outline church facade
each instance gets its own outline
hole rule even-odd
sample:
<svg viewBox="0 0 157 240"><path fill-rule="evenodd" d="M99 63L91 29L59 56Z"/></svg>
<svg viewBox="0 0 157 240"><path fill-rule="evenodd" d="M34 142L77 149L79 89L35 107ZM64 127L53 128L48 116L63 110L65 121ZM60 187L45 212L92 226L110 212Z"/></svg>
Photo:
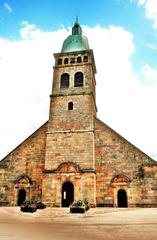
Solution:
<svg viewBox="0 0 157 240"><path fill-rule="evenodd" d="M77 21L72 29L72 34L64 40L61 52L54 54L55 61L52 91L50 97L50 105L49 120L4 158L0 162L0 206L13 206L20 205L25 200L42 200L47 206L58 207L68 207L71 202L80 199L87 199L93 207L97 206L116 207L157 207L157 163L151 158L133 145L96 117L97 111L95 93L96 80L95 79L96 69L93 51L89 48L88 39L82 35L82 30Z"/></svg>

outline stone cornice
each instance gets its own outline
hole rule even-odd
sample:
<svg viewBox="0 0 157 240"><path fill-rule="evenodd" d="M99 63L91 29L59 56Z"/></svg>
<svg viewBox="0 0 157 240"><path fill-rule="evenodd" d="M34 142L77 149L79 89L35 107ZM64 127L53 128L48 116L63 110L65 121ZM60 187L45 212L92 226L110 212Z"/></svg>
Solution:
<svg viewBox="0 0 157 240"><path fill-rule="evenodd" d="M75 172L77 171L70 171L72 172L66 171L67 172L63 171L64 172L60 171L51 169L45 169L44 168L43 173L48 174L53 174L57 173L62 174L68 174L75 173L73 174L80 173L92 173L96 174L96 171L93 169L83 169L79 171Z"/></svg>

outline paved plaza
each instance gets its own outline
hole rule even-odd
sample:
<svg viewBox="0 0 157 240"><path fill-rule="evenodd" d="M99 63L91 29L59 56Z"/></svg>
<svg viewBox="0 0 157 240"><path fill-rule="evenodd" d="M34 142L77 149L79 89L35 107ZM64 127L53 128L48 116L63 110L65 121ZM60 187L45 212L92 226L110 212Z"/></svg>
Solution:
<svg viewBox="0 0 157 240"><path fill-rule="evenodd" d="M157 208L146 209L140 208L131 209L101 208L97 208L91 209L84 214L70 214L68 208L47 208L43 210L39 210L34 213L24 213L20 211L19 207L0 207L0 240L89 240L124 240L157 240Z"/></svg>

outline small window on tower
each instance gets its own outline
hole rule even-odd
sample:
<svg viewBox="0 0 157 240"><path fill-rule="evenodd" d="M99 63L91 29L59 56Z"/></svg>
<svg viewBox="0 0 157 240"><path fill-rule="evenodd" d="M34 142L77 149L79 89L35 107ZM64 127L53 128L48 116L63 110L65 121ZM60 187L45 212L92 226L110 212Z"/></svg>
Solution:
<svg viewBox="0 0 157 240"><path fill-rule="evenodd" d="M69 88L69 74L65 73L61 75L61 80L60 87L63 88Z"/></svg>
<svg viewBox="0 0 157 240"><path fill-rule="evenodd" d="M74 87L82 87L83 85L83 73L81 72L77 72L76 74L75 72L74 83Z"/></svg>
<svg viewBox="0 0 157 240"><path fill-rule="evenodd" d="M64 60L64 64L68 64L69 60L68 62L68 58L65 58Z"/></svg>
<svg viewBox="0 0 157 240"><path fill-rule="evenodd" d="M62 58L58 59L58 65L62 65L62 59L60 59Z"/></svg>
<svg viewBox="0 0 157 240"><path fill-rule="evenodd" d="M69 102L68 105L68 110L73 110L73 102Z"/></svg>
<svg viewBox="0 0 157 240"><path fill-rule="evenodd" d="M77 63L81 63L82 61L81 57L79 57L81 56L77 57Z"/></svg>
<svg viewBox="0 0 157 240"><path fill-rule="evenodd" d="M88 56L84 56L84 62L88 62Z"/></svg>

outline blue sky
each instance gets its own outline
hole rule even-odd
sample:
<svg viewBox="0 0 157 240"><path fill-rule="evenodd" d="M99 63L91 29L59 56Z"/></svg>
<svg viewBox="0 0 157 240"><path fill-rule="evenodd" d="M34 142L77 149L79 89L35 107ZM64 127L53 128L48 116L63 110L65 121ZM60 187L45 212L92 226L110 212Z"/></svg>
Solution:
<svg viewBox="0 0 157 240"><path fill-rule="evenodd" d="M74 18L78 15L80 19L82 24L85 24L91 27L97 24L102 26L106 26L112 24L118 25L122 25L128 30L133 32L138 35L145 34L145 29L150 27L152 24L145 20L144 16L144 12L143 8L137 7L137 1L130 2L129 0L101 0L97 1L93 0L85 0L75 1L69 0L69 1L37 0L32 0L31 3L26 0L13 0L7 1L1 0L0 2L1 22L1 34L12 38L12 36L18 33L19 25L21 21L25 20L35 24L41 28L46 31L59 29L61 23L62 25L68 26L73 24ZM11 10L7 9L5 6L7 3Z"/></svg>
<svg viewBox="0 0 157 240"><path fill-rule="evenodd" d="M135 64L135 70L138 71L138 67L146 61L153 67L157 68L156 56L156 52L153 47L157 48L157 32L152 27L152 20L148 21L145 17L145 11L144 7L138 5L138 0L98 0L100 1L92 0L69 1L37 0L32 0L30 3L26 0L7 0L9 1L0 0L0 36L12 39L16 39L20 38L19 29L22 21L28 21L29 23L33 23L44 31L53 31L59 29L63 24L66 28L72 25L77 14L82 25L93 27L98 24L103 27L105 27L109 25L122 26L127 30L133 33L136 46L136 54L132 57Z"/></svg>
<svg viewBox="0 0 157 240"><path fill-rule="evenodd" d="M26 0L12 0L8 1L0 0L1 26L1 33L2 35L11 37L18 32L20 22L24 20L34 23L41 28L46 31L51 30L55 30L59 28L61 24L68 26L72 24L76 15L78 15L82 23L92 27L99 23L102 26L106 26L111 24L122 25L127 29L135 33L144 34L146 27L150 27L151 23L150 24L145 20L144 15L144 9L137 7L137 1L130 2L129 0L101 0L97 1L93 0L85 0L75 1L69 0L69 1L37 0L32 0L31 3ZM7 9L5 6L7 3L11 10Z"/></svg>
<svg viewBox="0 0 157 240"><path fill-rule="evenodd" d="M79 16L79 21L83 28L83 33L88 37L90 46L94 49L97 71L97 97L98 117L130 141L149 155L157 159L157 149L156 145L157 127L156 107L157 95L157 0L86 0L72 1L34 0L30 1L26 0L0 0L0 104L1 114L0 141L1 156L5 155L48 119L49 96L51 89L53 58L52 53L60 51L64 39L68 35L77 15Z"/></svg>

